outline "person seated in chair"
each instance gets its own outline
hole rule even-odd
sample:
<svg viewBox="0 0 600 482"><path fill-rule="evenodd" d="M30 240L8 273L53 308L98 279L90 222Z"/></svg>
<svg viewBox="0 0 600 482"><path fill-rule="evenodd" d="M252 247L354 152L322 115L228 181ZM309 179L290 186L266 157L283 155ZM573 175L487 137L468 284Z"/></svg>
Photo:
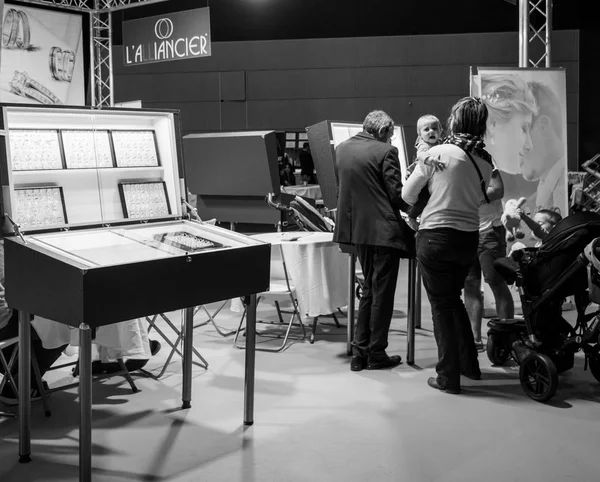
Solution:
<svg viewBox="0 0 600 482"><path fill-rule="evenodd" d="M18 336L18 312L8 307L5 299L4 278L4 249L3 240L0 238L0 340L7 340ZM50 349L44 348L42 341L33 327L31 333L31 349L37 361L41 377L42 377L61 355L67 345L63 345ZM18 403L17 392L11 385L8 379L0 395L0 401L8 405L14 405ZM32 366L31 375L31 392L32 400L36 400L40 399L40 391L38 387L36 378ZM8 361L19 344L14 344L2 350L4 357ZM15 381L18 371L18 359L16 359L11 368L11 372ZM5 375L4 367L0 363L0 374Z"/></svg>

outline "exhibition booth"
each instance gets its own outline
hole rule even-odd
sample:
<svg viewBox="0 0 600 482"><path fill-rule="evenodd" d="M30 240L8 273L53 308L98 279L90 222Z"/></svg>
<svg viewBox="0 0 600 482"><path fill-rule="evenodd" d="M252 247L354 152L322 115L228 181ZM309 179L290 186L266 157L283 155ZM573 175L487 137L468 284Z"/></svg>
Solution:
<svg viewBox="0 0 600 482"><path fill-rule="evenodd" d="M336 147L362 130L361 119L324 120L305 127L319 184L283 185L275 129L183 133L181 114L177 109L115 108L112 96L112 64L104 58L101 50L111 46L110 14L143 2L98 1L64 5L57 1L50 10L26 5L46 2L24 1L4 6L0 84L0 179L5 291L7 306L19 312L18 359L19 462L29 462L34 455L31 406L32 370L38 370L32 351L32 324L38 332L52 333L54 344L78 346L79 481L92 481L92 417L93 347L100 329L103 337L117 339L118 324L137 319L147 331L155 330L171 349L158 380L175 354L181 355L181 409L191 408L194 356L208 372L209 363L194 346L194 329L211 323L232 352L243 348L244 382L226 387L235 392L243 392L243 425L254 424L256 351L285 352L293 340L305 340L305 326L311 326L310 345L319 339L318 322L329 316L341 334L346 355L351 355L357 306L363 280L355 249L332 242L338 198ZM568 211L566 141L563 155L543 177L545 183L527 181L505 151L494 156L507 182L505 200L524 197L536 208ZM152 18L128 32L125 61L131 65L172 60L179 55L172 25L184 11L170 17ZM564 69L480 69L470 75L471 93L485 99L489 83L517 77L527 85L550 85L562 112L561 129L566 132L566 85ZM403 273L406 320L401 319L406 364L415 365L415 338L421 323L421 276L415 259L408 259ZM177 32L186 43L181 58L210 56L210 36ZM413 136L396 124L391 142L398 150L403 181L407 179L411 162L407 147ZM260 329L260 301L272 301L277 319L265 330ZM223 310L230 311L239 323L226 329L219 325ZM82 16L89 15L89 46L84 44ZM260 340L275 337L280 344L271 349ZM197 313L209 315L206 322L194 324ZM486 309L495 310L490 293L486 294ZM169 314L181 310L180 326ZM170 327L172 333L161 332L162 321ZM433 341L432 329L421 333ZM153 47L145 40L154 34ZM225 370L222 384L230 383ZM265 365L281 363L270 359Z"/></svg>

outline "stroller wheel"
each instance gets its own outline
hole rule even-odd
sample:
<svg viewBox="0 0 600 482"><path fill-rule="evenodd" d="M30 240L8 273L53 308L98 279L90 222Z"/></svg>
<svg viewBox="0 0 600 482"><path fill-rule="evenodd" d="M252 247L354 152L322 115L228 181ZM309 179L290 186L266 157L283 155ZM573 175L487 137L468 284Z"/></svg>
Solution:
<svg viewBox="0 0 600 482"><path fill-rule="evenodd" d="M507 342L506 337L501 336L496 334L489 334L487 342L487 355L489 359L493 364L497 366L501 366L505 364L510 357L510 347Z"/></svg>
<svg viewBox="0 0 600 482"><path fill-rule="evenodd" d="M600 345L596 345L592 353L588 354L588 359L590 370L595 379L600 382Z"/></svg>
<svg viewBox="0 0 600 482"><path fill-rule="evenodd" d="M545 402L551 399L555 394L558 387L558 377L556 368L553 362L545 355L538 353L531 353L524 358L520 366L519 378L523 391L532 399L539 402Z"/></svg>

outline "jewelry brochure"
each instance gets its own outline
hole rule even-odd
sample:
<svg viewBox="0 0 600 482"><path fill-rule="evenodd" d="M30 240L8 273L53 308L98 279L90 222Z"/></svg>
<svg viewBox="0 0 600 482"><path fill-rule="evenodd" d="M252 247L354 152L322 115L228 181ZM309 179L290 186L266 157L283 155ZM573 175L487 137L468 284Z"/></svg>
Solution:
<svg viewBox="0 0 600 482"><path fill-rule="evenodd" d="M74 169L89 168L110 168L114 167L109 131L64 130L61 131L65 158L66 167Z"/></svg>
<svg viewBox="0 0 600 482"><path fill-rule="evenodd" d="M58 130L9 130L9 141L12 170L15 171L36 170L63 169L63 164L61 151L58 134Z"/></svg>
<svg viewBox="0 0 600 482"><path fill-rule="evenodd" d="M149 167L160 166L157 152L156 143L153 131L126 131L115 130L111 131L113 142L117 167Z"/></svg>

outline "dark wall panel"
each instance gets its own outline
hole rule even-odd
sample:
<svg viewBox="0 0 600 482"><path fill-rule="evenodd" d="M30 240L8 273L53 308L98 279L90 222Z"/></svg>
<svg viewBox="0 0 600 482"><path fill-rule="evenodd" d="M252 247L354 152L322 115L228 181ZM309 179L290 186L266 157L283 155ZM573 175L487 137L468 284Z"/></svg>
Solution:
<svg viewBox="0 0 600 482"><path fill-rule="evenodd" d="M187 73L183 75L174 73L154 73L150 75L140 75L130 74L117 76L115 95L118 99L138 100L140 96L156 102L170 102L181 103L203 101L219 101L219 72L210 73Z"/></svg>
<svg viewBox="0 0 600 482"><path fill-rule="evenodd" d="M425 113L435 114L445 123L450 106L469 92L469 66L508 67L516 66L518 57L518 34L504 33L293 40L213 43L213 56L206 58L155 64L136 67L122 67L120 47L115 48L115 67L116 102L141 99L145 105L181 109L184 132L250 129L299 130L326 119L360 122L369 111L377 108L387 110L397 123L406 126L408 150L411 157L416 120ZM579 31L558 31L553 33L552 53L554 66L567 68L569 154L572 164L577 162L577 137L579 118ZM237 102L218 102L222 99Z"/></svg>
<svg viewBox="0 0 600 482"><path fill-rule="evenodd" d="M240 131L247 130L246 113L246 102L235 101L237 102L223 102L221 105L222 131Z"/></svg>
<svg viewBox="0 0 600 482"><path fill-rule="evenodd" d="M272 70L252 71L248 72L247 94L249 100L301 99L354 97L356 94L354 78L356 69L344 68L339 69Z"/></svg>
<svg viewBox="0 0 600 482"><path fill-rule="evenodd" d="M220 100L229 101L242 101L246 100L246 80L245 71L227 71L220 73Z"/></svg>

